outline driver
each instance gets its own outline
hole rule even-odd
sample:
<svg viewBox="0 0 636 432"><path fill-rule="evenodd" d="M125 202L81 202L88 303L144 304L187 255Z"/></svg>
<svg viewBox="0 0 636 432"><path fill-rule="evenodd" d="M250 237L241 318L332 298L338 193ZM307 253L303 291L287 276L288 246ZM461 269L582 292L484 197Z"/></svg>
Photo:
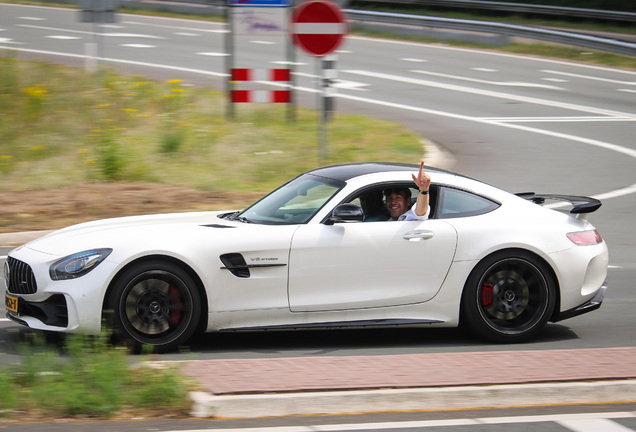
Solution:
<svg viewBox="0 0 636 432"><path fill-rule="evenodd" d="M422 160L417 176L412 174L413 180L420 191L415 203L411 208L411 194L409 188L402 188L386 189L384 192L386 200L386 206L390 216L390 220L408 221L428 219L430 211L429 200L429 189L431 182L430 176L423 171L424 163Z"/></svg>

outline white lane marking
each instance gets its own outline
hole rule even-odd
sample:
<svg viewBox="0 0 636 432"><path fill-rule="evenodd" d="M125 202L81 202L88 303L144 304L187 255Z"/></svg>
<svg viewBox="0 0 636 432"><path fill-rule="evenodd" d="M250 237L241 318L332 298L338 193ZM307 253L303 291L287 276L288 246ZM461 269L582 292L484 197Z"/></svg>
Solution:
<svg viewBox="0 0 636 432"><path fill-rule="evenodd" d="M576 420L609 419L617 419L632 418L636 417L636 412L600 412L596 413L557 414L551 415L520 416L484 418L478 419L482 424L503 424L526 423L549 422L569 421Z"/></svg>
<svg viewBox="0 0 636 432"><path fill-rule="evenodd" d="M544 84L531 83L523 82L504 82L484 80L475 78L466 77L447 74L418 70L413 70L410 72L421 74L458 80L500 86L528 87L544 88L548 89L557 90L563 90L562 88Z"/></svg>
<svg viewBox="0 0 636 432"><path fill-rule="evenodd" d="M593 423L603 427L595 429L571 429L575 431L602 431L612 432L633 431L611 421L611 419L632 418L636 417L636 413L630 412L567 414L490 418L460 419L427 420L417 421L385 422L369 423L335 424L296 426L262 427L250 428L250 432L323 432L406 429L413 428L434 428L438 427L509 424L538 423L551 422L562 423L568 429L570 424L575 427L585 422ZM187 432L243 432L247 430L242 428L205 429L191 430ZM169 431L173 432L184 432L182 431Z"/></svg>
<svg viewBox="0 0 636 432"><path fill-rule="evenodd" d="M278 44L277 42L269 41L255 40L253 40L249 42L255 44L270 45L274 45Z"/></svg>
<svg viewBox="0 0 636 432"><path fill-rule="evenodd" d="M636 85L636 81L624 81L605 78L586 75L572 73L560 71L546 70L541 70L540 72L553 74L571 77L584 79L588 80L599 81L617 84L626 85Z"/></svg>
<svg viewBox="0 0 636 432"><path fill-rule="evenodd" d="M156 46L155 45L137 44L121 44L119 45L123 47L140 48L156 48Z"/></svg>
<svg viewBox="0 0 636 432"><path fill-rule="evenodd" d="M370 91L369 89L365 89L369 84L353 81L347 80L335 79L331 85L336 88L353 90L364 91Z"/></svg>
<svg viewBox="0 0 636 432"><path fill-rule="evenodd" d="M345 89L356 90L368 91L369 90L362 88L370 85L371 84L354 81L339 79L335 78L337 79L333 79L332 87ZM294 72L295 76L308 78L318 80L322 78L322 77L318 75L305 73L301 72Z"/></svg>
<svg viewBox="0 0 636 432"><path fill-rule="evenodd" d="M201 52L196 54L200 55L216 57L222 57L230 55L226 53L216 52Z"/></svg>
<svg viewBox="0 0 636 432"><path fill-rule="evenodd" d="M631 157L636 158L636 150L597 140L561 133L544 130L510 123L505 123L472 117L464 115L417 107L395 103L375 100L351 95L338 94L337 97L372 104L424 113L474 122L524 131L582 143L617 152ZM622 195L626 195L635 192L630 190Z"/></svg>
<svg viewBox="0 0 636 432"><path fill-rule="evenodd" d="M109 37L135 38L161 39L165 39L165 38L157 36L144 34L130 33L102 33L102 36Z"/></svg>
<svg viewBox="0 0 636 432"><path fill-rule="evenodd" d="M484 117L481 119L485 120L499 122L601 122L624 121L634 121L634 118L606 117L578 116L562 116L560 117Z"/></svg>
<svg viewBox="0 0 636 432"><path fill-rule="evenodd" d="M190 27L185 27L170 25L160 25L153 23L142 22L136 21L124 21L121 23L136 26L146 26L158 28L162 28L178 30L192 31L210 33L227 33L230 31L223 28L219 29L196 28ZM194 25L195 24L200 25L200 22L189 21ZM219 23L216 25L225 26L225 23ZM170 18L164 18L171 20ZM179 19L173 19L176 21ZM212 25L215 23L209 23ZM152 17L155 18L160 18L158 17Z"/></svg>
<svg viewBox="0 0 636 432"><path fill-rule="evenodd" d="M137 61L107 58L99 58L106 62L125 64L142 66L152 68L178 71L218 77L226 77L227 73L219 73L205 70L176 66L156 64ZM13 50L38 54L55 55L65 57L83 59L88 57L84 55L78 54L63 53L43 50L17 48L6 46L0 46L1 49Z"/></svg>
<svg viewBox="0 0 636 432"><path fill-rule="evenodd" d="M74 40L81 39L81 38L77 36L59 35L52 35L50 36L46 36L46 38L61 40Z"/></svg>
<svg viewBox="0 0 636 432"><path fill-rule="evenodd" d="M542 78L542 80L547 81L561 83L565 83L569 82L569 80L558 78Z"/></svg>
<svg viewBox="0 0 636 432"><path fill-rule="evenodd" d="M574 68L575 67L586 69L622 74L626 74L636 76L636 71L613 69L614 68L581 63L574 63L565 61L546 58L532 57L516 54L467 48L453 47L445 45L425 45L421 43L415 42L387 39L380 39L367 36L353 36L349 35L348 39L364 40L371 41L380 44L380 43L413 46L423 49L450 51L465 52L474 55L478 55L482 58L485 56L493 56L518 59L525 62L553 64L561 65Z"/></svg>
<svg viewBox="0 0 636 432"><path fill-rule="evenodd" d="M278 60L280 61L271 61L270 63L274 64L287 65L300 66L305 65L308 63L300 62L295 62L283 60Z"/></svg>
<svg viewBox="0 0 636 432"><path fill-rule="evenodd" d="M68 29L52 27L40 26L25 24L17 24L16 27L30 28L40 30L54 31L57 32L72 33L90 35L94 34L94 32L90 31L84 31Z"/></svg>
<svg viewBox="0 0 636 432"><path fill-rule="evenodd" d="M369 71L357 70L345 70L341 73L349 73L374 78L432 87L491 97L548 106L552 107L591 113L602 115L625 118L632 118L636 121L636 114L622 112L568 103L517 95L508 93L480 89L450 84L445 84L433 81L425 80ZM473 117L464 116L468 118L473 119Z"/></svg>
<svg viewBox="0 0 636 432"><path fill-rule="evenodd" d="M471 68L472 70L486 72L497 72L497 70L495 69L479 67L474 67L476 68Z"/></svg>
<svg viewBox="0 0 636 432"><path fill-rule="evenodd" d="M605 193L595 195L592 197L601 201L609 199L623 196L631 194L636 192L636 184L635 184L628 187L612 191ZM559 202L555 203L544 205L545 208L557 209L560 208L567 207L571 205L566 202Z"/></svg>
<svg viewBox="0 0 636 432"><path fill-rule="evenodd" d="M634 193L636 193L636 184L620 189L601 194L596 195L595 198L600 200L604 200L622 196Z"/></svg>
<svg viewBox="0 0 636 432"><path fill-rule="evenodd" d="M26 17L22 16L24 17L18 17L18 19L34 21L43 21L47 20L45 18L37 17Z"/></svg>
<svg viewBox="0 0 636 432"><path fill-rule="evenodd" d="M56 31L54 32L73 33L79 34L92 35L96 32L88 31L83 31L60 28L41 26L30 25L24 24L18 24L17 27L31 28L39 30ZM162 37L147 34L129 33L111 33L106 32L98 34L109 37L123 37L138 38L161 39L165 39Z"/></svg>
<svg viewBox="0 0 636 432"><path fill-rule="evenodd" d="M428 62L428 60L413 58L402 58L401 60L403 61L417 63L421 63Z"/></svg>
<svg viewBox="0 0 636 432"><path fill-rule="evenodd" d="M617 89L617 91L623 92L636 93L636 90L630 89Z"/></svg>
<svg viewBox="0 0 636 432"><path fill-rule="evenodd" d="M607 432L634 432L632 428L628 428L608 419L575 419L571 420L565 420L557 421L558 424L574 432L596 432L600 431Z"/></svg>
<svg viewBox="0 0 636 432"><path fill-rule="evenodd" d="M200 35L196 33L180 32L176 32L175 35L181 36L185 36L192 37L200 36Z"/></svg>

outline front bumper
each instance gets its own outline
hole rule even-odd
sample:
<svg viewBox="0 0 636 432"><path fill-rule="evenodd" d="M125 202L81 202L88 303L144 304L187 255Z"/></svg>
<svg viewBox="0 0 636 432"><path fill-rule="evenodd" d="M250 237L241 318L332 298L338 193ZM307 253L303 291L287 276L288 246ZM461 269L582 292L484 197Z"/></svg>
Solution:
<svg viewBox="0 0 636 432"><path fill-rule="evenodd" d="M551 322L557 322L590 312L594 310L599 309L603 301L607 291L608 287L607 282L604 282L597 293L592 299L588 301L583 304L569 310L564 311L559 313Z"/></svg>
<svg viewBox="0 0 636 432"><path fill-rule="evenodd" d="M13 321L23 325L29 326L28 322L22 317L32 317L47 326L65 328L67 327L69 322L68 317L68 310L65 296L61 294L56 294L43 301L38 302L28 301L21 297L10 294L13 297L18 299L18 313L7 311L6 316Z"/></svg>

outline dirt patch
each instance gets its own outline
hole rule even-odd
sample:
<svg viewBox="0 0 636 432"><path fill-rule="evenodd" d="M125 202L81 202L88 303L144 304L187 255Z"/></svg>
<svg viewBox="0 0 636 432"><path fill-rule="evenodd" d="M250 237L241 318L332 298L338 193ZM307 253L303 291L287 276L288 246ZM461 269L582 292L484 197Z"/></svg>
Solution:
<svg viewBox="0 0 636 432"><path fill-rule="evenodd" d="M253 193L220 193L204 192L185 188L149 183L106 183L102 184L81 184L58 189L52 189L21 191L0 191L0 233L57 229L76 223L106 218L146 214L192 211L221 210L229 210L242 208L258 199L263 194Z"/></svg>

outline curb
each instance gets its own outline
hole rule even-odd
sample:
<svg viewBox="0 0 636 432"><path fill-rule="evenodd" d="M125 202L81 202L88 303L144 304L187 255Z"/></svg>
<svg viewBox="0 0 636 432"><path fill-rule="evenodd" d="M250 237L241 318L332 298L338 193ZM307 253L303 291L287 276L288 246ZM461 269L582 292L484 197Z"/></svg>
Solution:
<svg viewBox="0 0 636 432"><path fill-rule="evenodd" d="M193 402L191 416L199 418L250 418L301 415L328 415L381 412L441 410L539 406L572 404L632 402L636 401L636 380L618 380L612 381L496 385L488 386L463 386L436 388L386 389L355 391L334 391L272 394L224 395L214 395L204 392L192 392L190 396Z"/></svg>

